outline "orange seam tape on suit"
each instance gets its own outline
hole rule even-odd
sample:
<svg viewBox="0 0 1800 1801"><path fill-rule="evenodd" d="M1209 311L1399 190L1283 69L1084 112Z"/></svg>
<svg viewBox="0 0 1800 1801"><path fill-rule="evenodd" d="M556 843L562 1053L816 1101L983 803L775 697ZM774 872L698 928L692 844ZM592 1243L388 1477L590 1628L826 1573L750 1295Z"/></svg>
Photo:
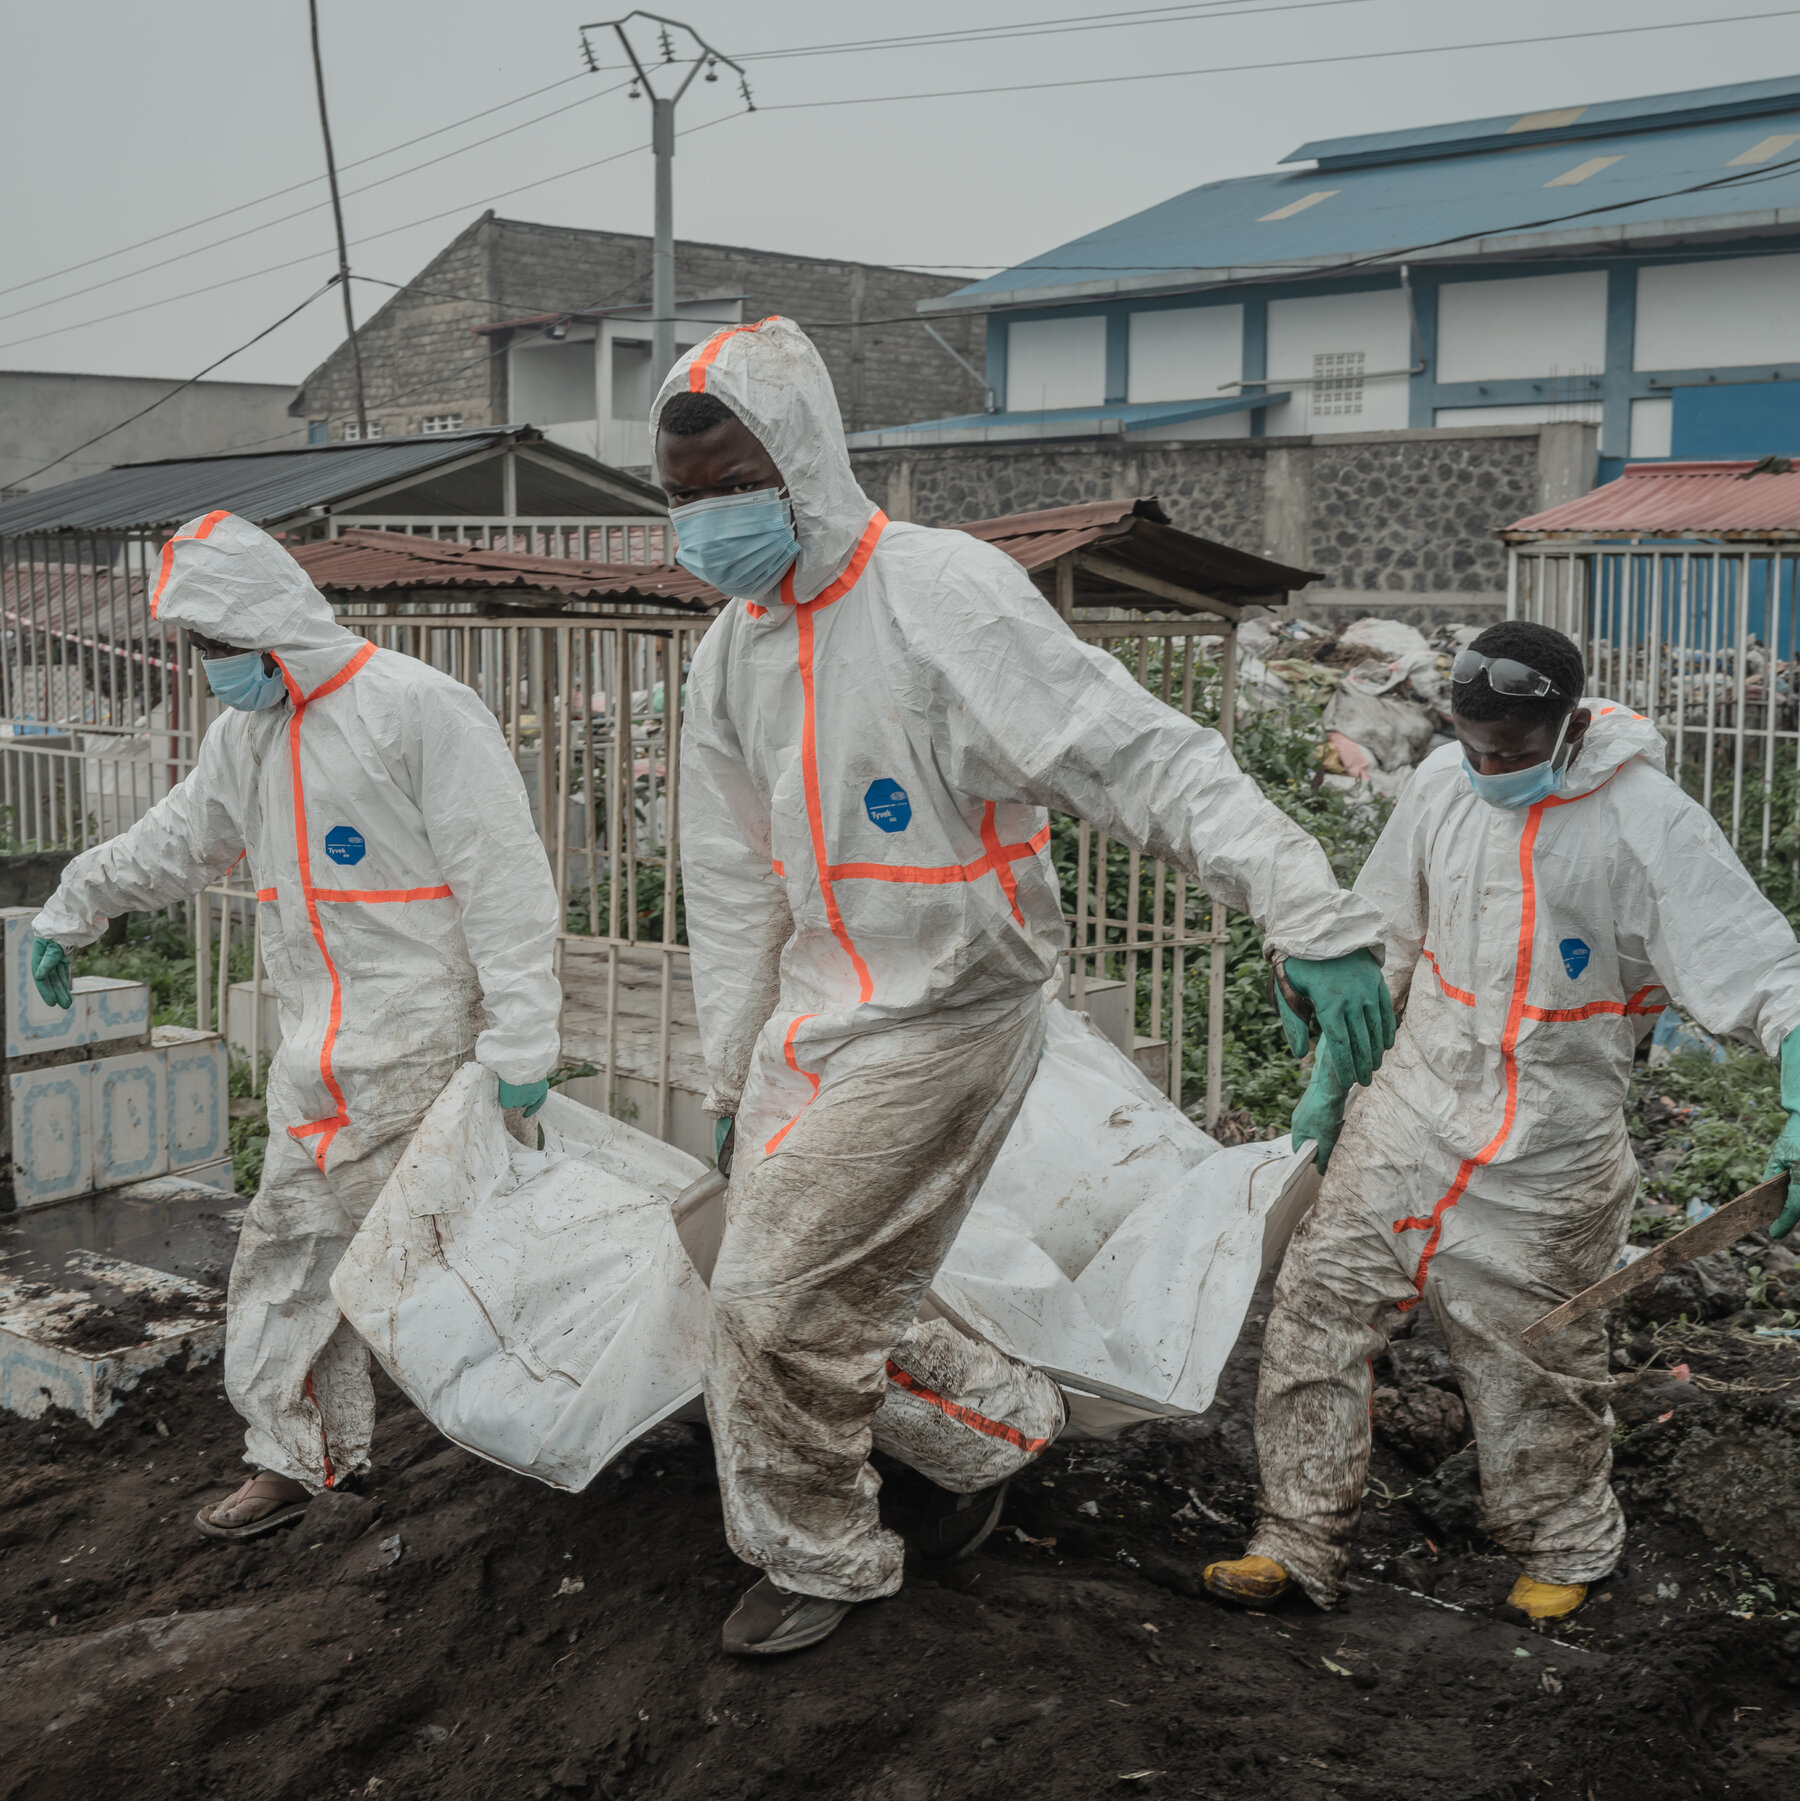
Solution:
<svg viewBox="0 0 1800 1801"><path fill-rule="evenodd" d="M335 1474L329 1451L329 1442L323 1419L322 1410L318 1405L314 1391L313 1376L309 1369L305 1381L305 1393L319 1415L319 1419L325 1486L329 1489L334 1487Z"/></svg>
<svg viewBox="0 0 1800 1801"><path fill-rule="evenodd" d="M799 1111L765 1143L765 1155L772 1154L817 1095L820 1085L818 1076L802 1068L797 1061L794 1045L798 1029L806 1020L817 1017L813 1014L799 1015L791 1022L784 1039L784 1055L789 1067L807 1079L813 1091Z"/></svg>
<svg viewBox="0 0 1800 1801"><path fill-rule="evenodd" d="M1420 954L1430 965L1438 981L1440 988L1447 998L1471 1007L1477 1005L1473 994L1455 987L1448 983L1443 974L1434 954L1429 947L1422 946Z"/></svg>
<svg viewBox="0 0 1800 1801"><path fill-rule="evenodd" d="M877 509L844 572L813 601L802 605L793 602L792 567L782 580L783 599L795 605L798 629L798 658L803 700L802 741L802 774L816 869L830 929L850 960L859 980L859 999L865 1003L873 997L873 980L843 921L833 889L824 825L816 745L816 706L814 664L814 608L831 603L849 591L861 575L888 520Z"/></svg>
<svg viewBox="0 0 1800 1801"><path fill-rule="evenodd" d="M256 896L257 902L274 902L277 898L277 889L272 887L257 890Z"/></svg>
<svg viewBox="0 0 1800 1801"><path fill-rule="evenodd" d="M1394 1233L1423 1229L1430 1233L1422 1250L1413 1280L1416 1295L1399 1304L1399 1312L1415 1308L1422 1299L1430 1264L1440 1244L1445 1214L1458 1203L1476 1169L1490 1163L1509 1138L1516 1112L1518 1091L1517 1045L1521 1024L1531 1014L1525 1000L1530 980L1536 912L1535 875L1533 861L1536 838L1547 808L1571 804L1588 797L1584 794L1565 798L1551 797L1533 804L1520 839L1521 915L1512 995L1501 1044L1506 1093L1502 1123L1496 1134L1478 1153L1462 1162L1449 1190L1436 1202L1429 1216L1408 1218L1393 1222ZM1635 1001L1649 990L1641 990Z"/></svg>
<svg viewBox="0 0 1800 1801"><path fill-rule="evenodd" d="M302 893L313 934L331 981L331 1001L327 1026L320 1050L320 1075L336 1109L334 1116L287 1128L296 1141L317 1136L320 1140L313 1153L315 1162L323 1174L328 1150L338 1131L349 1122L346 1100L332 1068L331 1056L342 1015L342 986L339 974L329 952L318 907L320 892L312 883L301 760L301 726L306 706L347 683L375 654L375 645L365 643L343 668L310 695L299 698L293 677L276 658L295 703L289 729L291 778L296 837L296 850Z"/></svg>
<svg viewBox="0 0 1800 1801"><path fill-rule="evenodd" d="M223 509L208 514L193 534L171 538L163 548L158 580L151 599L151 615L154 620L159 617L160 598L172 571L174 549L177 543L206 540L221 521L231 516L229 510Z"/></svg>
<svg viewBox="0 0 1800 1801"><path fill-rule="evenodd" d="M453 898L453 890L447 883L435 886L401 890L317 890L316 895L317 900L329 902L388 903Z"/></svg>
<svg viewBox="0 0 1800 1801"><path fill-rule="evenodd" d="M1047 1438L1028 1439L1013 1426L987 1417L928 1388L890 1359L886 1365L887 1377L898 1387L924 1401L950 1418L986 1436L999 1439L1031 1454L1041 1452L1051 1441Z"/></svg>
<svg viewBox="0 0 1800 1801"><path fill-rule="evenodd" d="M756 332L773 322L773 315L754 324L731 327L717 333L703 345L690 364L689 375L689 391L697 393L706 392L706 373L728 339L736 335Z"/></svg>

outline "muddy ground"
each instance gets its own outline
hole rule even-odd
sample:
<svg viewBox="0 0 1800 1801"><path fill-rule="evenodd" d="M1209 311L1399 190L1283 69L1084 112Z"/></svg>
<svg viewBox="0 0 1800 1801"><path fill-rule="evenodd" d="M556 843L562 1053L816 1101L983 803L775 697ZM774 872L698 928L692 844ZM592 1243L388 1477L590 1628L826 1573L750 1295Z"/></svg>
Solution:
<svg viewBox="0 0 1800 1801"><path fill-rule="evenodd" d="M1620 1323L1619 1482L1633 1520L1626 1564L1581 1614L1552 1633L1495 1615L1516 1570L1479 1532L1459 1403L1427 1324L1378 1369L1381 1428L1352 1604L1331 1617L1298 1602L1261 1615L1222 1611L1198 1591L1203 1562L1240 1549L1255 1477L1249 1427L1261 1302L1213 1411L1200 1421L1053 1451L1015 1491L1005 1525L986 1551L945 1580L913 1571L901 1597L860 1609L824 1648L769 1665L724 1658L717 1628L750 1575L723 1547L709 1448L699 1428L667 1426L581 1496L560 1495L447 1446L393 1389L384 1389L378 1474L363 1497L327 1497L298 1528L240 1547L201 1540L191 1515L238 1480L239 1437L214 1365L155 1377L105 1429L0 1415L0 1795L11 1801L256 1797L842 1797L878 1801L997 1796L1552 1797L1559 1801L1800 1795L1800 1347L1751 1335L1758 1315Z"/></svg>

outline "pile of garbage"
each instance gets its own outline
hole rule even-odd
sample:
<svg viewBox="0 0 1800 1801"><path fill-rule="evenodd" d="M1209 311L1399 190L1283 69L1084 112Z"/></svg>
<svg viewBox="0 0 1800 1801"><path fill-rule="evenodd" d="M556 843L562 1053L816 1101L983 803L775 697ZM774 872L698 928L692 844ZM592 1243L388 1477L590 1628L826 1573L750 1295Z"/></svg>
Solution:
<svg viewBox="0 0 1800 1801"><path fill-rule="evenodd" d="M1360 798L1397 799L1426 755L1452 739L1450 667L1455 651L1471 642L1482 628L1468 624L1444 626L1430 639L1414 627L1397 620L1364 617L1338 630L1312 620L1251 620L1239 627L1237 692L1239 715L1298 703L1323 708L1317 785Z"/></svg>

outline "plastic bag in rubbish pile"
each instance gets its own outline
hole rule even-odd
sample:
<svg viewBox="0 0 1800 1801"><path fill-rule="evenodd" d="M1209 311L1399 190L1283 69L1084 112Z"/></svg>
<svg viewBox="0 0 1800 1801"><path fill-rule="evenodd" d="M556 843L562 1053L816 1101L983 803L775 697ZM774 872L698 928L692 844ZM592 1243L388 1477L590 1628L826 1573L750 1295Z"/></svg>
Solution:
<svg viewBox="0 0 1800 1801"><path fill-rule="evenodd" d="M528 1152L505 1136L490 1075L469 1065L432 1108L332 1280L339 1304L399 1384L446 1435L477 1453L563 1488L581 1488L624 1446L698 1395L705 1328L705 1289L688 1252L708 1274L722 1219L724 1183L693 1158L553 1093L542 1114L545 1148ZM1221 1150L1079 1016L1052 1002L1044 1055L1019 1117L925 1305L1058 1377L1070 1399L1073 1436L1104 1434L1141 1420L1205 1410L1262 1271L1276 1260L1317 1187L1310 1157L1279 1141ZM679 1234L671 1206L686 1191Z"/></svg>

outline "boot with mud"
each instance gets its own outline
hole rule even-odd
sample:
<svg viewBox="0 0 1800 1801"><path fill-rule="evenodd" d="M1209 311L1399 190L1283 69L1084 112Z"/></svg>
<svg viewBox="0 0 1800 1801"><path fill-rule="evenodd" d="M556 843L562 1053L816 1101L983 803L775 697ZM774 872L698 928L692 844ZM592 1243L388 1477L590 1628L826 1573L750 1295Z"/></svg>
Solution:
<svg viewBox="0 0 1800 1801"><path fill-rule="evenodd" d="M1558 1584L1541 1582L1525 1574L1520 1574L1503 1605L1533 1621L1561 1619L1575 1612L1585 1601L1588 1591L1587 1584Z"/></svg>
<svg viewBox="0 0 1800 1801"><path fill-rule="evenodd" d="M958 1494L933 1484L912 1535L919 1554L928 1564L951 1565L973 1556L989 1538L1000 1519L1011 1478L968 1494Z"/></svg>
<svg viewBox="0 0 1800 1801"><path fill-rule="evenodd" d="M1237 1559L1212 1563L1203 1570L1203 1585L1214 1597L1238 1606L1262 1607L1286 1594L1293 1586L1289 1573L1279 1562L1263 1556L1250 1554Z"/></svg>
<svg viewBox="0 0 1800 1801"><path fill-rule="evenodd" d="M225 1500L202 1508L195 1516L196 1527L206 1536L228 1540L243 1540L270 1532L302 1517L312 1497L302 1485L272 1471L258 1471Z"/></svg>
<svg viewBox="0 0 1800 1801"><path fill-rule="evenodd" d="M805 1649L829 1637L851 1610L854 1603L779 1590L766 1575L745 1593L723 1627L723 1647L727 1653L742 1656L766 1656L781 1655Z"/></svg>

